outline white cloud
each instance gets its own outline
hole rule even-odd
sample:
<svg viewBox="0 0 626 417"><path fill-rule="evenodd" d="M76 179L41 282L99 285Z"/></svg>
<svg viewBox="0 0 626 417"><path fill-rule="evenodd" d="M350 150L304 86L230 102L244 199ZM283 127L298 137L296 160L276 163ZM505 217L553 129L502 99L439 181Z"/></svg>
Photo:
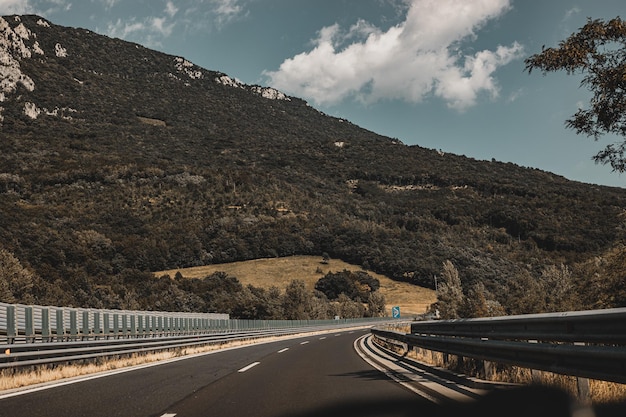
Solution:
<svg viewBox="0 0 626 417"><path fill-rule="evenodd" d="M241 0L210 0L214 7L212 11L215 16L215 20L219 28L220 27L228 23L234 19L240 16L245 14L245 9L241 4Z"/></svg>
<svg viewBox="0 0 626 417"><path fill-rule="evenodd" d="M495 51L485 50L465 55L461 48L463 42L477 39L477 31L489 21L502 15L511 8L507 0L410 0L404 21L384 31L364 21L359 21L345 32L338 24L322 28L314 42L313 49L285 60L276 71L265 72L270 84L279 90L310 99L319 104L334 104L351 97L367 102L388 99L397 99L418 103L431 94L440 97L451 107L461 111L475 104L479 95L485 93L492 97L497 97L499 89L493 74L498 68L522 56L522 46L517 43L507 46L498 46Z"/></svg>
<svg viewBox="0 0 626 417"><path fill-rule="evenodd" d="M149 27L151 31L164 37L168 37L172 34L175 23L169 22L167 18L163 17L152 17L148 19Z"/></svg>
<svg viewBox="0 0 626 417"><path fill-rule="evenodd" d="M111 37L132 41L136 41L147 46L159 46L162 39L170 36L173 32L176 23L167 17L162 17L148 16L139 21L135 18L131 18L127 20L118 19L117 21L109 23L106 30L107 35Z"/></svg>
<svg viewBox="0 0 626 417"><path fill-rule="evenodd" d="M67 11L71 9L72 3L67 0L46 0L42 1L32 0L0 0L0 15L27 14L36 14L44 16L55 13L59 11Z"/></svg>
<svg viewBox="0 0 626 417"><path fill-rule="evenodd" d="M579 7L575 6L574 7L566 11L562 21L565 22L569 20L576 15L580 14L581 13L581 9Z"/></svg>
<svg viewBox="0 0 626 417"><path fill-rule="evenodd" d="M0 15L26 14L34 12L34 7L31 5L29 0L0 0Z"/></svg>
<svg viewBox="0 0 626 417"><path fill-rule="evenodd" d="M109 22L107 29L107 33L110 37L114 37L122 39L127 39L130 35L138 32L142 32L146 31L146 26L145 22L136 22L134 18L129 19L131 20L125 21L119 19L115 22Z"/></svg>
<svg viewBox="0 0 626 417"><path fill-rule="evenodd" d="M578 17L582 11L579 7L575 6L565 11L564 15L560 22L559 27L561 33L561 37L565 38L569 37L573 30L571 25L576 23Z"/></svg>
<svg viewBox="0 0 626 417"><path fill-rule="evenodd" d="M106 10L110 10L111 9L118 3L119 3L119 0L102 0L102 4L103 3Z"/></svg>
<svg viewBox="0 0 626 417"><path fill-rule="evenodd" d="M168 1L166 4L165 13L171 18L175 16L179 9L176 7L172 1Z"/></svg>
<svg viewBox="0 0 626 417"><path fill-rule="evenodd" d="M526 94L525 90L522 88L520 88L510 93L506 100L507 103L512 103L518 100L518 99Z"/></svg>

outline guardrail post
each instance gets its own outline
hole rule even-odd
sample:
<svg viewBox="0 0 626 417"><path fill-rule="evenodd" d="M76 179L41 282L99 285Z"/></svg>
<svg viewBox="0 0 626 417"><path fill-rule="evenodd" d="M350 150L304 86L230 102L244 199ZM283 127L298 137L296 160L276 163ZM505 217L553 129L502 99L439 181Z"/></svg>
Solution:
<svg viewBox="0 0 626 417"><path fill-rule="evenodd" d="M531 369L531 380L533 384L541 384L542 382L542 372L538 370L534 369ZM535 344L539 343L538 340L528 340L528 343L532 343Z"/></svg>
<svg viewBox="0 0 626 417"><path fill-rule="evenodd" d="M93 311L93 319L94 323L93 330L94 337L97 339L100 335L101 332L102 334L102 329L100 326L100 319L101 313L97 311Z"/></svg>
<svg viewBox="0 0 626 417"><path fill-rule="evenodd" d="M143 337L144 335L144 324L143 326L144 320L144 316L140 314L139 314L137 318L138 320L138 335L139 337Z"/></svg>
<svg viewBox="0 0 626 417"><path fill-rule="evenodd" d="M81 332L82 340L88 339L91 334L91 327L89 321L90 316L89 311L83 311L82 314L82 327Z"/></svg>
<svg viewBox="0 0 626 417"><path fill-rule="evenodd" d="M70 335L73 341L77 339L78 332L77 319L77 314L76 310L70 310Z"/></svg>
<svg viewBox="0 0 626 417"><path fill-rule="evenodd" d="M579 403L585 405L591 405L591 396L589 379L581 377L576 377L577 387L577 398ZM579 342L574 342L574 345L583 346L585 345L585 343Z"/></svg>
<svg viewBox="0 0 626 417"><path fill-rule="evenodd" d="M123 337L126 338L128 334L128 315L125 313L124 312L121 316L121 332Z"/></svg>
<svg viewBox="0 0 626 417"><path fill-rule="evenodd" d="M156 317L152 315L150 317L150 324L151 324L150 328L150 332L152 337L155 337L156 329L157 328L156 323Z"/></svg>
<svg viewBox="0 0 626 417"><path fill-rule="evenodd" d="M108 339L109 338L111 329L110 328L110 316L108 312L104 312L103 315L103 334L106 339Z"/></svg>
<svg viewBox="0 0 626 417"><path fill-rule="evenodd" d="M113 313L113 334L115 339L119 338L120 327L118 326L120 325L119 320L119 314L117 313Z"/></svg>
<svg viewBox="0 0 626 417"><path fill-rule="evenodd" d="M61 342L64 338L65 334L64 317L64 313L63 309L57 309L56 312L56 340Z"/></svg>
<svg viewBox="0 0 626 417"><path fill-rule="evenodd" d="M17 323L16 306L11 305L6 307L7 319L7 343L10 344L14 343L16 337L18 333Z"/></svg>
<svg viewBox="0 0 626 417"><path fill-rule="evenodd" d="M493 362L487 361L483 361L483 366L484 378L489 381L493 379L495 375L495 365Z"/></svg>
<svg viewBox="0 0 626 417"><path fill-rule="evenodd" d="M25 338L27 343L31 343L35 341L34 338L35 334L34 329L34 323L33 308L34 307L30 306L25 308Z"/></svg>
<svg viewBox="0 0 626 417"><path fill-rule="evenodd" d="M163 316L163 335L165 336L169 336L170 334L170 324L169 319L167 316Z"/></svg>
<svg viewBox="0 0 626 417"><path fill-rule="evenodd" d="M41 314L42 316L41 321L42 319L41 327L42 341L47 342L49 342L51 338L50 331L50 319L49 308L42 308Z"/></svg>
<svg viewBox="0 0 626 417"><path fill-rule="evenodd" d="M135 338L137 335L136 319L136 315L135 314L131 314L130 317L130 333L131 337Z"/></svg>
<svg viewBox="0 0 626 417"><path fill-rule="evenodd" d="M456 355L456 367L457 371L462 372L462 371L464 368L464 364L465 358L462 356Z"/></svg>
<svg viewBox="0 0 626 417"><path fill-rule="evenodd" d="M591 405L591 395L590 388L589 379L585 378L577 377L577 395L579 403L586 405Z"/></svg>

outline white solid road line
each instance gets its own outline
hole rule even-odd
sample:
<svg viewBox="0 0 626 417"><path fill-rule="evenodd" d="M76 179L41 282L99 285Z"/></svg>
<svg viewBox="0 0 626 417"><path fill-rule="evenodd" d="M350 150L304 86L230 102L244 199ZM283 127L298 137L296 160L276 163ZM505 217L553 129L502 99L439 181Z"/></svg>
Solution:
<svg viewBox="0 0 626 417"><path fill-rule="evenodd" d="M261 363L259 362L255 362L253 363L252 363L243 368L239 369L238 372L244 372Z"/></svg>
<svg viewBox="0 0 626 417"><path fill-rule="evenodd" d="M290 349L288 348L284 348L280 350L279 349L278 353L282 353Z"/></svg>

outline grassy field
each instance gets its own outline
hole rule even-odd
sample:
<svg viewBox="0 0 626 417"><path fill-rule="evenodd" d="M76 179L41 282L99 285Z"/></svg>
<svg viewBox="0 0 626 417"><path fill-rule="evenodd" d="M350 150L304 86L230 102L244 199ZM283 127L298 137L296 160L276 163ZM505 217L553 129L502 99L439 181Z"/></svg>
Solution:
<svg viewBox="0 0 626 417"><path fill-rule="evenodd" d="M334 259L329 260L327 264L322 264L322 257L306 256L294 256L290 257L262 259L247 261L171 270L155 272L156 277L167 274L173 277L179 270L185 278L202 278L220 270L236 278L244 285L250 284L256 287L267 288L273 285L283 290L291 280L298 279L303 280L309 289L313 289L316 282L325 274L329 272L337 272L345 270L358 271L360 267ZM402 317L410 317L414 315L424 313L428 306L436 301L435 291L406 283L394 281L385 276L368 271L368 273L380 281L380 290L386 299L387 308L391 316L391 307L396 306L400 307Z"/></svg>

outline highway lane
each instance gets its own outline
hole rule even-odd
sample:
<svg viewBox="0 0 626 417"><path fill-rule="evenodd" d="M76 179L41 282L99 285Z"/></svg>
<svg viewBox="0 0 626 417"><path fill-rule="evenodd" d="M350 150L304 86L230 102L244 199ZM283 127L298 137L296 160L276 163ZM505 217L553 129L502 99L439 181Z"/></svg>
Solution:
<svg viewBox="0 0 626 417"><path fill-rule="evenodd" d="M237 416L241 417L337 415L344 416L388 416L415 415L416 409L433 409L433 405L390 380L379 371L375 370L356 354L353 346L354 340L364 332L345 332L307 338L285 350L281 350L258 361L259 363L241 372L230 374L167 409L164 414L179 417L222 416Z"/></svg>
<svg viewBox="0 0 626 417"><path fill-rule="evenodd" d="M365 362L354 352L353 341L368 330L344 331L314 335L220 351L192 358L98 378L5 398L0 395L0 417L30 416L63 417L81 416L100 417L123 416L153 417L238 416L304 416L325 414L371 416L414 415L415 406L427 410L435 406L388 379Z"/></svg>

